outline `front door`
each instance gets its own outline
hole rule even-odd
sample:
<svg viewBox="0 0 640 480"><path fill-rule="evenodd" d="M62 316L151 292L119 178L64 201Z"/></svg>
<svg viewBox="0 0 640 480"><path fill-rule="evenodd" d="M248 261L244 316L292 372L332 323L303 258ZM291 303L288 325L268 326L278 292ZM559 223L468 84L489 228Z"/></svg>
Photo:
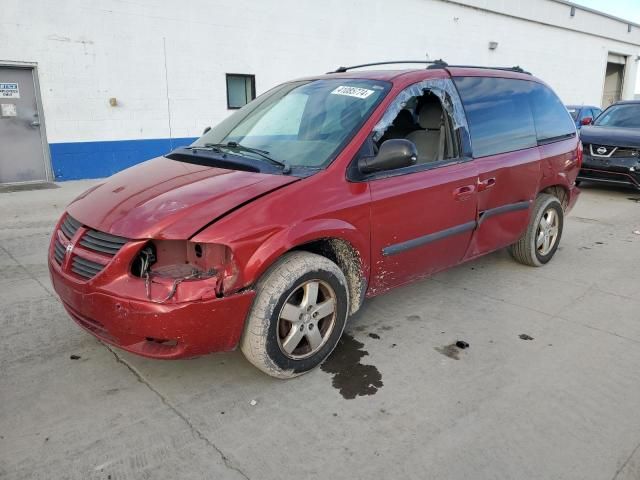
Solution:
<svg viewBox="0 0 640 480"><path fill-rule="evenodd" d="M47 172L45 161L45 145L38 105L34 77L34 70L30 68L21 68L0 66L0 184L9 183L47 181Z"/></svg>
<svg viewBox="0 0 640 480"><path fill-rule="evenodd" d="M389 178L371 181L372 267L369 294L377 294L436 272L459 262L467 251L476 223L476 196L475 189L477 174L474 161L457 164Z"/></svg>
<svg viewBox="0 0 640 480"><path fill-rule="evenodd" d="M398 95L374 130L372 140L378 148L388 139L405 139L414 143L417 149L418 160L416 165L382 173L369 179L371 199L371 230L372 264L368 295L373 295L431 274L460 262L468 248L476 224L477 204L476 190L478 173L475 164L467 154L468 133L455 88L448 78L435 81L424 81L409 87Z"/></svg>

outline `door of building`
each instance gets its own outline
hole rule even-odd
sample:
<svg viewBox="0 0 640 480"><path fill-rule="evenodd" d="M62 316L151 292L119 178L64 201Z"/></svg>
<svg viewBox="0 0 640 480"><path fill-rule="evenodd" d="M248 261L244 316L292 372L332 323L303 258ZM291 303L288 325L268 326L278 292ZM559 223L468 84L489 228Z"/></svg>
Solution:
<svg viewBox="0 0 640 480"><path fill-rule="evenodd" d="M6 66L0 66L0 184L47 181L47 146L44 134L44 129L40 113L38 93L36 87L33 68Z"/></svg>
<svg viewBox="0 0 640 480"><path fill-rule="evenodd" d="M603 90L602 107L605 108L614 103L622 99L623 82L625 71L626 57L609 53L605 76L605 81Z"/></svg>

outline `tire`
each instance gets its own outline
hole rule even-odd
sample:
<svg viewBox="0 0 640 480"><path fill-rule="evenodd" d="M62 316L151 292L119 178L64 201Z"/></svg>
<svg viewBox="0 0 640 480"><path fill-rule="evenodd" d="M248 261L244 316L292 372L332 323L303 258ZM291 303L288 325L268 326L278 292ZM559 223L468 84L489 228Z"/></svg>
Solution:
<svg viewBox="0 0 640 480"><path fill-rule="evenodd" d="M322 363L334 349L344 330L349 310L349 295L345 276L337 265L325 257L307 252L298 251L285 254L259 280L256 287L257 292L240 343L241 350L249 362L267 374L282 379L295 377L307 372ZM327 314L332 305L334 311ZM314 289L316 293L315 301L313 295Z"/></svg>
<svg viewBox="0 0 640 480"><path fill-rule="evenodd" d="M529 224L526 231L518 241L510 247L510 253L515 260L525 265L539 267L549 262L557 250L562 234L563 227L564 213L561 203L555 196L548 194L540 194L535 200ZM552 218L551 215L556 215L554 227L545 227ZM544 217L546 223L541 223ZM545 244L548 238L550 244ZM542 238L543 245L539 246Z"/></svg>
<svg viewBox="0 0 640 480"><path fill-rule="evenodd" d="M577 188L582 182L582 181L577 179L574 182L574 184Z"/></svg>

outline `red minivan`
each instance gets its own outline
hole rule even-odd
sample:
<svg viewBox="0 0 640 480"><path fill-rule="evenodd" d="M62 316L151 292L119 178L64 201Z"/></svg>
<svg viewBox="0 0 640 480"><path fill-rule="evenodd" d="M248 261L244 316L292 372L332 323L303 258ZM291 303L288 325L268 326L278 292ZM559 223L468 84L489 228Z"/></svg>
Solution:
<svg viewBox="0 0 640 480"><path fill-rule="evenodd" d="M574 183L581 164L582 150L573 121L560 100L545 83L520 70L449 66L437 61L423 69L377 71L342 68L333 73L289 82L269 90L186 147L120 172L75 198L57 224L49 248L49 266L53 285L70 315L79 325L103 341L133 353L160 359L185 358L240 347L249 361L269 375L284 378L301 374L320 364L336 346L348 319L366 299L501 248L509 247L516 261L539 267L552 259L561 238L564 214L574 205L579 192Z"/></svg>

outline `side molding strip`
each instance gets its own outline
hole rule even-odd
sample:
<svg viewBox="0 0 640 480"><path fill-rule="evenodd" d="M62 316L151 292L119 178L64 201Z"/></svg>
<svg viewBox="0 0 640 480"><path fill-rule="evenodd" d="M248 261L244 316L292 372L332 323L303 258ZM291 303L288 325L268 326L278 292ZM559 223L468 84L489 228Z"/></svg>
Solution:
<svg viewBox="0 0 640 480"><path fill-rule="evenodd" d="M399 243L388 246L382 249L383 256L390 256L452 236L474 229L480 226L483 220L501 214L529 209L531 201L522 201L504 205L490 209L481 212L478 222L474 221L469 222L436 232Z"/></svg>
<svg viewBox="0 0 640 480"><path fill-rule="evenodd" d="M414 248L455 235L474 229L477 226L475 221L465 223L443 230L430 234L419 237L403 242L391 245L382 249L382 254L386 256L394 255L405 251Z"/></svg>
<svg viewBox="0 0 640 480"><path fill-rule="evenodd" d="M515 211L526 210L530 207L531 203L530 201L515 202L517 203L508 204L486 210L480 213L478 224L480 225L485 219L498 215Z"/></svg>

